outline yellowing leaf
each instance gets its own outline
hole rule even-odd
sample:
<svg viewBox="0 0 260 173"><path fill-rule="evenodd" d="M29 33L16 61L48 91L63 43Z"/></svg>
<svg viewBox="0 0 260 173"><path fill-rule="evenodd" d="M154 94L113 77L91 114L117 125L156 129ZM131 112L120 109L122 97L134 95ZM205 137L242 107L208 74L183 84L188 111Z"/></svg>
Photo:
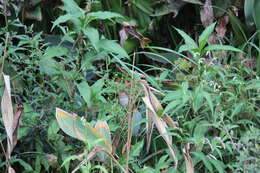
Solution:
<svg viewBox="0 0 260 173"><path fill-rule="evenodd" d="M56 109L56 118L60 127L64 132L70 136L78 139L83 141L94 142L98 140L100 140L99 145L103 148L110 152L112 151L111 141L107 141L105 137L96 129L75 114L71 114L61 109L57 108Z"/></svg>

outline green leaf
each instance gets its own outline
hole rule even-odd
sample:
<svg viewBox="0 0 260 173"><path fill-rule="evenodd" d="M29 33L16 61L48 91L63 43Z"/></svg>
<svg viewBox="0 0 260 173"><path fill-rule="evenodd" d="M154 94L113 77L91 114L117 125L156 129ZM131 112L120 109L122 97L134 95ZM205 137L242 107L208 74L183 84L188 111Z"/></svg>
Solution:
<svg viewBox="0 0 260 173"><path fill-rule="evenodd" d="M259 0L255 0L254 7L254 12L253 17L256 24L257 29L260 30L260 12L259 14L260 10L260 1Z"/></svg>
<svg viewBox="0 0 260 173"><path fill-rule="evenodd" d="M49 125L48 130L47 137L48 135L48 140L52 139L56 139L54 138L56 137L58 132L60 129L58 124L56 120L53 120Z"/></svg>
<svg viewBox="0 0 260 173"><path fill-rule="evenodd" d="M58 25L62 23L64 23L70 20L72 20L77 18L81 15L75 14L74 15L69 13L58 17L53 23L53 25L51 29L51 31Z"/></svg>
<svg viewBox="0 0 260 173"><path fill-rule="evenodd" d="M195 151L197 152L192 152L193 156L194 155L201 160L202 160L205 166L209 171L211 173L213 173L213 168L210 161L209 162L210 159L206 156L205 155L205 154L199 151Z"/></svg>
<svg viewBox="0 0 260 173"><path fill-rule="evenodd" d="M15 163L18 162L25 170L25 172L33 172L33 167L32 169L31 165L24 161L25 160L14 158L16 159L11 159L11 163Z"/></svg>
<svg viewBox="0 0 260 173"><path fill-rule="evenodd" d="M90 27L88 27L84 29L83 32L89 39L94 47L96 48L94 49L97 49L97 45L99 41L99 34L97 29Z"/></svg>
<svg viewBox="0 0 260 173"><path fill-rule="evenodd" d="M213 115L214 112L214 108L213 103L211 96L208 92L203 91L202 94L202 96L206 99L209 106Z"/></svg>
<svg viewBox="0 0 260 173"><path fill-rule="evenodd" d="M253 13L254 11L254 6L255 0L246 0L244 3L244 11L247 24L251 24L254 23Z"/></svg>
<svg viewBox="0 0 260 173"><path fill-rule="evenodd" d="M212 159L210 158L209 160L219 173L225 173L225 169L226 167L224 163L218 160Z"/></svg>
<svg viewBox="0 0 260 173"><path fill-rule="evenodd" d="M244 105L246 105L246 102L240 102L242 103L238 103L233 106L232 114L231 115L232 120L234 116L240 113L243 109Z"/></svg>
<svg viewBox="0 0 260 173"><path fill-rule="evenodd" d="M92 12L87 14L87 16L89 16L93 17L93 21L95 19L105 20L109 19L110 20L114 18L124 18L122 15L114 12L104 11L100 11L96 12Z"/></svg>
<svg viewBox="0 0 260 173"><path fill-rule="evenodd" d="M181 0L188 3L190 3L202 5L204 4L200 1L198 0Z"/></svg>
<svg viewBox="0 0 260 173"><path fill-rule="evenodd" d="M111 40L103 39L101 40L100 40L98 44L98 48L100 48L109 51L107 52L111 52L119 55L122 57L128 57L128 55L126 51L117 43L115 42L117 41Z"/></svg>
<svg viewBox="0 0 260 173"><path fill-rule="evenodd" d="M85 122L85 121L75 114L70 114L58 108L56 108L56 118L60 127L66 134L70 136L86 142L86 141L93 144L93 142L99 142L98 145L105 149L109 152L112 151L112 146L109 140L108 142L103 135L96 129L92 127L89 123Z"/></svg>
<svg viewBox="0 0 260 173"><path fill-rule="evenodd" d="M51 46L53 47L48 47L45 52L45 53L41 59L39 63L40 68L41 72L45 73L49 75L55 75L60 73L59 71L60 67L59 63L54 60L53 57L60 57L68 54L68 49L64 48L65 47L55 46Z"/></svg>
<svg viewBox="0 0 260 173"><path fill-rule="evenodd" d="M199 37L199 48L202 49L203 49L206 44L209 37L212 33L214 30L216 23L213 23L207 27L202 33Z"/></svg>
<svg viewBox="0 0 260 173"><path fill-rule="evenodd" d="M253 89L259 89L260 87L260 80L253 80L249 82L249 84L246 88L246 90Z"/></svg>
<svg viewBox="0 0 260 173"><path fill-rule="evenodd" d="M88 107L91 107L93 103L92 102L92 93L91 88L88 84L88 83L84 81L79 84L77 84L77 89L79 90L80 94L83 98L86 103L87 103Z"/></svg>
<svg viewBox="0 0 260 173"><path fill-rule="evenodd" d="M144 144L144 140L140 140L142 141L138 142L132 147L131 151L130 155L131 153L131 157L138 157L140 154L142 150Z"/></svg>
<svg viewBox="0 0 260 173"><path fill-rule="evenodd" d="M185 44L183 46L182 44L179 48L178 52L181 52L179 53L186 51L194 52L193 51L194 49L195 48L189 45Z"/></svg>
<svg viewBox="0 0 260 173"><path fill-rule="evenodd" d="M53 47L48 47L46 50L44 56L43 54L43 58L50 58L63 56L68 54L68 49L64 47L58 46L51 46Z"/></svg>
<svg viewBox="0 0 260 173"><path fill-rule="evenodd" d="M239 49L232 46L226 45L210 45L205 48L203 49L206 51L213 51L222 50L231 51L243 53L243 51Z"/></svg>
<svg viewBox="0 0 260 173"><path fill-rule="evenodd" d="M185 44L193 48L194 49L198 48L198 46L194 40L187 34L181 30L176 28L175 28L177 32L181 35L185 42Z"/></svg>

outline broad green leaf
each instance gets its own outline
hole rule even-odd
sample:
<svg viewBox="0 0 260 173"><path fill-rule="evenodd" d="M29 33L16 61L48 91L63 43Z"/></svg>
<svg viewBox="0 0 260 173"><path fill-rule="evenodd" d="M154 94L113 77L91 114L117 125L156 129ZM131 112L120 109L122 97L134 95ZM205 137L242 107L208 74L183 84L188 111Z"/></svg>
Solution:
<svg viewBox="0 0 260 173"><path fill-rule="evenodd" d="M114 18L122 18L124 17L120 14L114 12L106 11L100 11L96 12L92 12L87 14L87 16L95 17L92 19L96 19L105 20L110 19L110 20Z"/></svg>
<svg viewBox="0 0 260 173"><path fill-rule="evenodd" d="M138 157L140 154L142 150L144 144L144 140L140 140L142 141L138 142L132 147L130 155L133 157Z"/></svg>
<svg viewBox="0 0 260 173"><path fill-rule="evenodd" d="M54 46L52 47L48 47L45 52L45 53L41 59L39 63L40 68L41 72L45 73L49 75L55 75L60 73L59 71L60 67L59 63L54 60L53 57L58 57L63 56L68 54L68 49L67 49L63 47L58 46Z"/></svg>
<svg viewBox="0 0 260 173"><path fill-rule="evenodd" d="M50 58L63 56L68 54L68 49L64 47L58 46L51 46L53 47L48 47L45 51L44 56L43 54L43 58Z"/></svg>
<svg viewBox="0 0 260 173"><path fill-rule="evenodd" d="M66 134L70 136L78 139L82 141L86 141L92 143L98 141L100 142L98 144L108 151L108 152L112 150L112 148L111 144L107 141L103 135L102 135L94 128L88 123L75 114L70 114L58 108L56 108L56 118L60 127Z"/></svg>
<svg viewBox="0 0 260 173"><path fill-rule="evenodd" d="M213 23L207 27L202 33L199 37L199 48L202 49L203 49L206 44L209 37L212 33L214 30L216 23Z"/></svg>
<svg viewBox="0 0 260 173"><path fill-rule="evenodd" d="M62 0L63 4L64 5L60 8L66 11L67 13L74 14L81 14L79 13L83 14L84 12L84 10L79 7L75 0Z"/></svg>
<svg viewBox="0 0 260 173"><path fill-rule="evenodd" d="M95 95L102 93L101 91L104 85L104 81L106 77L106 76L98 80L91 86L92 90Z"/></svg>
<svg viewBox="0 0 260 173"><path fill-rule="evenodd" d="M77 15L68 13L68 14L63 15L59 17L53 22L53 27L52 25L51 31L58 25L62 23L64 23L70 20L74 20L78 18L79 17L81 16L79 15Z"/></svg>
<svg viewBox="0 0 260 173"><path fill-rule="evenodd" d="M218 160L212 159L210 158L209 160L219 173L225 173L226 172L225 169L226 167L224 163Z"/></svg>
<svg viewBox="0 0 260 173"><path fill-rule="evenodd" d="M79 90L80 94L83 98L86 103L87 103L88 107L91 107L93 103L92 102L92 93L91 88L88 84L88 83L84 81L79 84L77 84L77 89Z"/></svg>
<svg viewBox="0 0 260 173"><path fill-rule="evenodd" d="M126 51L117 43L115 42L117 41L111 40L103 39L99 41L98 44L98 48L104 49L105 50L109 52L110 52L120 55L122 57L128 57L128 55Z"/></svg>
<svg viewBox="0 0 260 173"><path fill-rule="evenodd" d="M194 40L187 34L181 30L176 28L175 28L177 32L181 35L185 42L185 44L193 48L193 49L198 48L198 46Z"/></svg>
<svg viewBox="0 0 260 173"><path fill-rule="evenodd" d="M222 50L231 51L238 52L242 53L243 51L239 49L232 46L226 45L210 45L205 48L203 49L206 51L213 51Z"/></svg>
<svg viewBox="0 0 260 173"><path fill-rule="evenodd" d="M205 155L205 154L199 151L192 152L193 156L194 155L201 160L202 160L205 166L209 171L211 173L213 173L213 168L211 162L209 161L210 159L206 156Z"/></svg>
<svg viewBox="0 0 260 173"><path fill-rule="evenodd" d="M95 48L96 49L97 49L97 45L99 40L99 34L97 29L90 27L88 27L83 30L84 34L88 37L92 44Z"/></svg>

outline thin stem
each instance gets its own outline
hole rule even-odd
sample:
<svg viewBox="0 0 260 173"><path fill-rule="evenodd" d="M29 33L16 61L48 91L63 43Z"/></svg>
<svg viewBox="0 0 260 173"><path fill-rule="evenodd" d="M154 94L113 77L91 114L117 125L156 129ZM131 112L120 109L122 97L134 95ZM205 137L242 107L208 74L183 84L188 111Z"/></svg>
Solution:
<svg viewBox="0 0 260 173"><path fill-rule="evenodd" d="M8 32L6 34L5 45L3 54L2 58L2 62L1 71L0 70L1 74L3 72L4 64L6 56L7 48L9 37L10 36Z"/></svg>
<svg viewBox="0 0 260 173"><path fill-rule="evenodd" d="M126 173L130 172L129 171L129 158L131 147L132 131L133 125L132 127L133 122L131 121L133 121L132 117L134 104L133 101L133 93L134 77L134 72L135 58L135 54L134 52L132 67L131 84L130 93L129 102L128 117L127 115L128 119L128 132L127 143L127 147L126 164Z"/></svg>

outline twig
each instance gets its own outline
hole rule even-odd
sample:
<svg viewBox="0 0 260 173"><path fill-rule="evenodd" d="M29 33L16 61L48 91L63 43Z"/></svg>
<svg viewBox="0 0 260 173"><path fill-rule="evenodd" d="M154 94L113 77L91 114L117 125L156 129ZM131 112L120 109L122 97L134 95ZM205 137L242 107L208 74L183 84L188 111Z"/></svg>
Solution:
<svg viewBox="0 0 260 173"><path fill-rule="evenodd" d="M129 104L128 113L128 130L127 143L127 147L126 164L126 173L130 172L129 171L129 158L131 146L132 133L132 129L133 125L132 127L133 122L131 121L133 121L132 117L133 111L133 104L134 106L133 99L133 89L134 73L135 56L135 52L133 58L132 70L133 72L131 78L132 78L131 83Z"/></svg>

